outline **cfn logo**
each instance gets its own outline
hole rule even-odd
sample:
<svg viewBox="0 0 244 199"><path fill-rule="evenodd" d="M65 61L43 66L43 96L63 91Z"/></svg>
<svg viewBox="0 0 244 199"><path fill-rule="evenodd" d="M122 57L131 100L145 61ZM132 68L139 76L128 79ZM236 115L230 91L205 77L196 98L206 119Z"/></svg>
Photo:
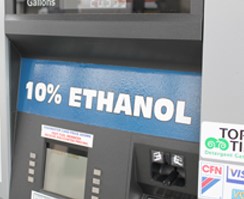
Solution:
<svg viewBox="0 0 244 199"><path fill-rule="evenodd" d="M222 168L221 166L207 165L206 164L202 166L202 171L205 173L209 174L222 175L222 171L223 173Z"/></svg>

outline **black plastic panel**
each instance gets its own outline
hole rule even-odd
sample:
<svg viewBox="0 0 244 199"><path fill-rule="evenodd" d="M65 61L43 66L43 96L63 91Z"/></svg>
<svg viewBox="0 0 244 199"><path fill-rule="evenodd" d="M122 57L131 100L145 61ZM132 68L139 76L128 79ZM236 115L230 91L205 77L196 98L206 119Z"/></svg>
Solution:
<svg viewBox="0 0 244 199"><path fill-rule="evenodd" d="M44 179L45 158L46 148L46 140L41 137L41 125L46 124L62 128L86 132L94 135L94 147L88 149L88 163L85 199L91 198L93 171L96 168L102 171L100 190L100 198L108 198L125 199L127 182L128 165L130 165L131 137L130 133L114 131L110 129L104 129L95 127L87 126L80 124L68 122L22 113L18 113L16 137L14 156L13 162L12 179L10 194L10 199L22 198L23 199L30 199L30 195L32 190L38 191L42 192ZM36 153L34 183L30 183L27 181L30 156L30 152ZM75 147L78 150L84 150L84 147ZM60 142L58 143L69 146L70 145Z"/></svg>
<svg viewBox="0 0 244 199"><path fill-rule="evenodd" d="M9 37L13 42L23 57L27 57L72 61L105 64L112 64L126 66L133 66L153 68L159 68L186 71L201 71L201 59L202 47L200 42L186 41L173 41L151 40L127 39L110 39L88 38L51 37L24 36L10 35Z"/></svg>

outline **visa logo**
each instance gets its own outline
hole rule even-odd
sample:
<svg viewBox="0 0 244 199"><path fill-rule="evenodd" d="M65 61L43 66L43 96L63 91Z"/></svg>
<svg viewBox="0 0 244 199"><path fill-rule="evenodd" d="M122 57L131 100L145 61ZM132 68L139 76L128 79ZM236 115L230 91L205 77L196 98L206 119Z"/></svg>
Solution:
<svg viewBox="0 0 244 199"><path fill-rule="evenodd" d="M240 190L234 189L232 191L232 199L244 199L244 190Z"/></svg>
<svg viewBox="0 0 244 199"><path fill-rule="evenodd" d="M237 184L244 184L244 171L243 169L239 169L232 167L228 167L227 170L227 182Z"/></svg>

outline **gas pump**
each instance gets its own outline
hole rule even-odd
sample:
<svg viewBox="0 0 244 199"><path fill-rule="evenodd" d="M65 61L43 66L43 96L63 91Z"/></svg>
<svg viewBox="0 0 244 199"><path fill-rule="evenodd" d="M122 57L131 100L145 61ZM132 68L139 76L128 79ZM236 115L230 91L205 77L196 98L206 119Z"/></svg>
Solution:
<svg viewBox="0 0 244 199"><path fill-rule="evenodd" d="M65 1L56 2L54 6L40 6L44 1L18 1L14 3L7 3L6 33L11 42L11 70L15 76L11 84L17 97L12 99L16 104L15 130L12 134L13 140L13 163L10 190L10 199L22 198L39 199L132 199L197 198L198 158L200 122L201 59L202 47L201 35L202 9L202 1L182 1L172 4L166 2L144 2L144 8L139 11L135 2L121 2L113 8L104 3L98 7L78 1L72 4ZM16 11L12 10L12 5L16 5Z"/></svg>

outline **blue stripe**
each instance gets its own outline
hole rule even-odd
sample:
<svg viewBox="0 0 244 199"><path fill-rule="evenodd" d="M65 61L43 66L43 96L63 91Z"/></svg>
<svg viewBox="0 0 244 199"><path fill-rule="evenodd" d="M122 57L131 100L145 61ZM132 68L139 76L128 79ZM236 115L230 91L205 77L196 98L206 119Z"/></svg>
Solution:
<svg viewBox="0 0 244 199"><path fill-rule="evenodd" d="M236 184L240 184L244 185L244 180L240 180L230 179L227 178L227 182Z"/></svg>
<svg viewBox="0 0 244 199"><path fill-rule="evenodd" d="M211 182L204 187L202 189L202 195L204 193L217 183L217 182L221 180L219 179L213 179Z"/></svg>
<svg viewBox="0 0 244 199"><path fill-rule="evenodd" d="M202 182L206 180L204 179L207 179L207 177L202 177Z"/></svg>

